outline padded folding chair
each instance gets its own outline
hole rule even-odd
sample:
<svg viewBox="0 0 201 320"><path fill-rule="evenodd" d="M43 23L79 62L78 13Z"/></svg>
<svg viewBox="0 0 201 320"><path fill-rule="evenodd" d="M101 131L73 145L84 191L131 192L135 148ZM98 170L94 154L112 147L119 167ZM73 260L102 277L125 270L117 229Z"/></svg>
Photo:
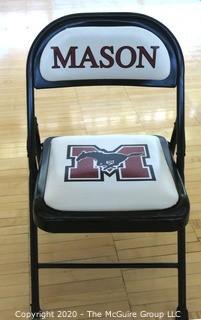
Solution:
<svg viewBox="0 0 201 320"><path fill-rule="evenodd" d="M185 229L189 215L189 201L184 186L185 131L184 126L184 63L181 49L173 34L162 24L154 19L145 15L130 13L86 13L66 16L54 21L41 31L33 43L28 56L27 67L28 154L29 162L30 239L31 257L31 309L34 314L40 311L39 294L39 282L38 271L43 268L178 268L178 295L177 318L188 320L188 313L186 304ZM81 86L93 86L95 85L114 85L156 87L176 87L177 96L175 121L170 142L161 136L148 135L109 135L48 137L45 141L41 142L35 110L34 98L36 89ZM178 232L178 262L126 263L60 263L54 262L46 263L38 261L38 228L53 233L142 232Z"/></svg>

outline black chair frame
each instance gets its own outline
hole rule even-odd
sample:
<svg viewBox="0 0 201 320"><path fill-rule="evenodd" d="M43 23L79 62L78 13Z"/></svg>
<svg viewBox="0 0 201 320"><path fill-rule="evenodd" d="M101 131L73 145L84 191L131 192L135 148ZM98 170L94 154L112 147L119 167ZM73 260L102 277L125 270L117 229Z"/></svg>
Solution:
<svg viewBox="0 0 201 320"><path fill-rule="evenodd" d="M52 262L48 263L39 262L38 255L38 228L34 222L33 213L33 208L34 192L43 144L41 143L37 120L35 113L35 89L80 86L109 85L144 86L151 87L176 87L177 93L177 113L170 143L170 148L176 159L176 164L181 178L184 183L184 167L185 145L184 118L184 62L182 52L178 43L174 36L164 25L152 18L140 14L128 13L91 13L87 14L77 14L63 17L54 21L44 28L34 41L29 53L27 64L27 115L28 129L27 148L29 163L29 197L30 221L31 285L31 312L35 314L35 318L40 318L39 279L39 270L46 268L151 268L176 268L178 271L178 297L177 318L184 320L188 320L188 313L186 305L186 270L185 225L180 228L177 232L177 238L178 258L177 262L139 263L57 263ZM171 63L175 72L171 72L169 78L162 80L136 80L114 79L81 80L49 82L44 80L40 74L38 65L41 53L45 45L50 38L59 31L67 27L82 26L117 26L115 25L139 26L152 31L165 43L171 58ZM112 232L115 230L109 230L106 228L99 232ZM98 232L95 230L87 230L87 232Z"/></svg>

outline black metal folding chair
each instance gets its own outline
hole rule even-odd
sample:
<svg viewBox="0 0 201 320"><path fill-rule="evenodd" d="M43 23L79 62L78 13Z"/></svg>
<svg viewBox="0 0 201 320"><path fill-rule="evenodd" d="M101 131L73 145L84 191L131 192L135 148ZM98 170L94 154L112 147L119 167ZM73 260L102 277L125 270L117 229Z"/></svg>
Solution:
<svg viewBox="0 0 201 320"><path fill-rule="evenodd" d="M38 269L48 268L178 268L178 297L177 318L188 320L186 303L185 230L189 214L189 202L184 186L185 131L184 126L184 63L181 49L173 34L163 25L154 19L145 15L130 13L90 13L65 16L51 23L41 31L33 43L28 56L27 67L28 154L29 162L30 239L31 257L31 309L34 314L40 311ZM34 98L36 89L81 86L93 86L95 85L114 85L156 87L176 87L177 97L175 122L170 142L163 137L151 135L108 135L48 137L42 144L40 137L35 110ZM178 262L128 263L59 263L55 262L45 263L38 261L38 246L37 227L52 233L142 232L178 232Z"/></svg>

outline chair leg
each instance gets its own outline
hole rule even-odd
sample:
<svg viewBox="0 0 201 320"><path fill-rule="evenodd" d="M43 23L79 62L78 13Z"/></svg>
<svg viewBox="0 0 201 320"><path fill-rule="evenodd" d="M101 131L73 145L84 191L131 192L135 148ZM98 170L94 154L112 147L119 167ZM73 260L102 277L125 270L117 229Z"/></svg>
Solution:
<svg viewBox="0 0 201 320"><path fill-rule="evenodd" d="M38 260L38 242L37 227L33 224L31 225L30 226L30 253L31 273L31 311L36 317L34 318L37 318L37 313L38 315L40 311L39 294L39 279Z"/></svg>
<svg viewBox="0 0 201 320"><path fill-rule="evenodd" d="M179 230L177 234L178 236L178 302L177 315L176 319L187 320L189 319L188 312L186 304L186 257L185 238L185 226L183 229Z"/></svg>
<svg viewBox="0 0 201 320"><path fill-rule="evenodd" d="M38 257L38 233L36 225L34 224L33 217L32 207L33 191L32 193L33 189L32 187L33 185L30 180L30 196L29 194L30 200L30 255L31 275L31 312L35 315L34 318L35 319L39 318L40 309L39 296L39 278Z"/></svg>

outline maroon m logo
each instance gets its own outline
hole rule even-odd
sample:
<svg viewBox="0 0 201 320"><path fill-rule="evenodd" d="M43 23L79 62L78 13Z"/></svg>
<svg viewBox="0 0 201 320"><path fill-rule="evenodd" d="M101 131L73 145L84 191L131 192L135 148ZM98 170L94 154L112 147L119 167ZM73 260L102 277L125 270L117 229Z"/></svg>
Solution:
<svg viewBox="0 0 201 320"><path fill-rule="evenodd" d="M108 151L100 148L94 145L70 145L67 150L67 159L71 159L71 166L65 166L65 181L104 181L104 175L111 176L115 174L117 181L131 181L152 180L156 180L152 166L146 163L146 158L150 158L148 147L147 145L122 145L115 149L116 150Z"/></svg>

